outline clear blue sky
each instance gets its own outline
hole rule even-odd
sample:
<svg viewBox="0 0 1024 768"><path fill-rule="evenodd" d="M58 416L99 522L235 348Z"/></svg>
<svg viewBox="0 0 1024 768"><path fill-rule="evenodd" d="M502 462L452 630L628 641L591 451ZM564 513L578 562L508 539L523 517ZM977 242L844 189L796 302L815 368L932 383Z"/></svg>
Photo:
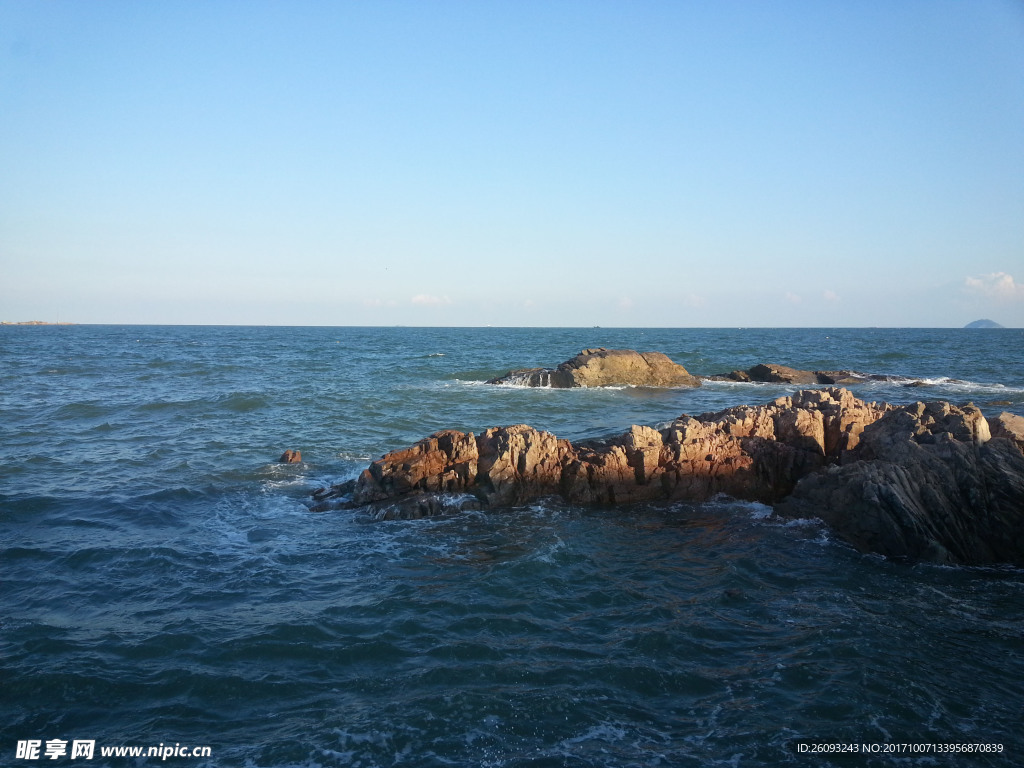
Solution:
<svg viewBox="0 0 1024 768"><path fill-rule="evenodd" d="M456 0L452 2L141 2L0 0L0 319L124 323L699 326L959 326L981 317L1024 327L1024 1L945 0L761 2Z"/></svg>

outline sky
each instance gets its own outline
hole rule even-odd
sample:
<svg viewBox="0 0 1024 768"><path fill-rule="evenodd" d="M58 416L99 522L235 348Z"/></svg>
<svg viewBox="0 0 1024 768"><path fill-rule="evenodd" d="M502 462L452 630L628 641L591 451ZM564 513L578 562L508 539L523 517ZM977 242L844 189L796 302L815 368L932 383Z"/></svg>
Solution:
<svg viewBox="0 0 1024 768"><path fill-rule="evenodd" d="M1024 0L777 1L427 0L358 2L186 0L170 3L0 0L0 320L167 324L657 327L958 327L981 317L1024 328Z"/></svg>

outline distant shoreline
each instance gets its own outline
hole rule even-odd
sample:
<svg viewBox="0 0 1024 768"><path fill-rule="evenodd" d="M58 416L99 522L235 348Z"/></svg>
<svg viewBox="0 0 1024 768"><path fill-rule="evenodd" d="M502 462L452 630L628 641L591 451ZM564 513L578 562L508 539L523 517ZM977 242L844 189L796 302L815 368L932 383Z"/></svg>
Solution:
<svg viewBox="0 0 1024 768"><path fill-rule="evenodd" d="M48 326L55 325L75 325L75 323L67 322L60 322L40 321L36 320L34 321L21 321L17 322L7 321L0 321L0 325L17 325L21 326L28 325L44 325Z"/></svg>

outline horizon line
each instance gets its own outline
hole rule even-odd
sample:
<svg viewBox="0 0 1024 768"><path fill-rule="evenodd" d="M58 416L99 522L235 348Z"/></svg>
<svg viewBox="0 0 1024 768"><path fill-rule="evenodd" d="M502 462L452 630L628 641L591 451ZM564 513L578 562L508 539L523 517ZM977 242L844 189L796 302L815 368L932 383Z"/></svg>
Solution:
<svg viewBox="0 0 1024 768"><path fill-rule="evenodd" d="M835 330L901 330L905 329L924 330L1020 330L1024 328L1012 326L978 327L958 326L857 326L851 325L775 326L771 325L673 326L615 326L589 325L454 325L362 324L293 324L259 323L145 322L98 322L0 321L0 326L16 327L91 326L116 327L200 327L223 328L397 328L420 329L514 329L617 330Z"/></svg>

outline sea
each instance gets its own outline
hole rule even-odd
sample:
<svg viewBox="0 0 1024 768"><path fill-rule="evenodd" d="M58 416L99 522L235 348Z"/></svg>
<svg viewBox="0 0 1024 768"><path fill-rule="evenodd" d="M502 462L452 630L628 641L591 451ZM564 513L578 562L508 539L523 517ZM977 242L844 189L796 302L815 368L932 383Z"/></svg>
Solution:
<svg viewBox="0 0 1024 768"><path fill-rule="evenodd" d="M952 567L892 561L850 549L816 519L778 520L767 506L720 497L708 501L586 509L551 498L524 506L384 523L359 510L310 511L313 490L354 477L374 459L444 428L472 431L522 422L572 440L622 433L632 424L656 425L736 405L768 403L797 386L710 381L698 389L607 388L555 390L485 384L508 369L557 365L588 346L660 351L696 374L713 374L770 362L805 369L852 369L891 377L850 387L859 398L897 403L939 399L1024 415L1024 331L1009 329L681 329L127 326L0 326L0 765L220 768L448 767L961 766L1024 766L1024 570L1007 566ZM302 451L298 464L278 463L287 449Z"/></svg>

